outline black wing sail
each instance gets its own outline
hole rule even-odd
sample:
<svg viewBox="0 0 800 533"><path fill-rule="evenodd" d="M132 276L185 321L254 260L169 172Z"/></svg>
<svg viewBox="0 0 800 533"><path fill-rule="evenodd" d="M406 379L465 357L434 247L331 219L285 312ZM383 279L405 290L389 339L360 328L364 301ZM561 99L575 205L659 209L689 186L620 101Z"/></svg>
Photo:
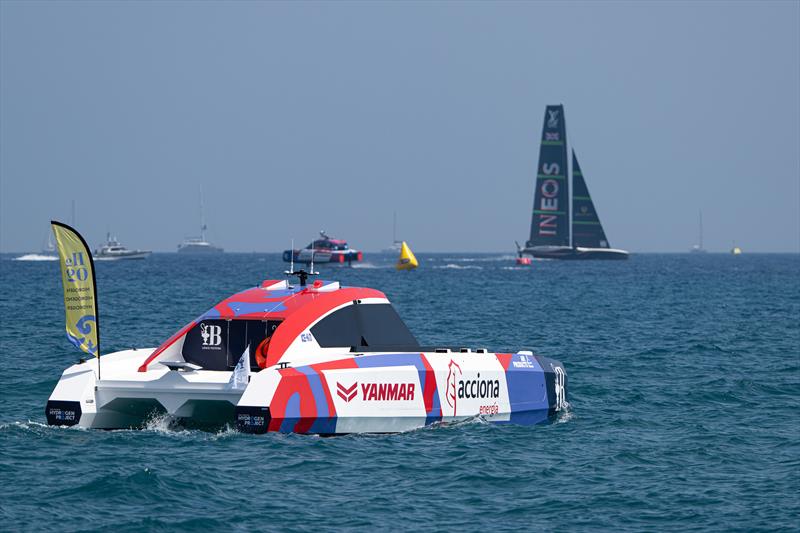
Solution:
<svg viewBox="0 0 800 533"><path fill-rule="evenodd" d="M569 246L569 196L567 174L566 132L563 105L546 106L540 150L530 236L527 246Z"/></svg>
<svg viewBox="0 0 800 533"><path fill-rule="evenodd" d="M572 223L573 245L577 247L600 248L610 248L607 239L591 198L573 149L572 155L573 187Z"/></svg>

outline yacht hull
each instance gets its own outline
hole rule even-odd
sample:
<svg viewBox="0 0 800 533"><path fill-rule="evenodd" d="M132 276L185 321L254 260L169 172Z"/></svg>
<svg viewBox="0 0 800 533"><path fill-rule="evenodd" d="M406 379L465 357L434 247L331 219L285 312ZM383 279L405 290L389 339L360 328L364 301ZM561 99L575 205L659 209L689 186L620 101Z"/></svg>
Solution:
<svg viewBox="0 0 800 533"><path fill-rule="evenodd" d="M223 253L225 249L211 245L205 246L186 245L182 245L178 247L177 253L186 254L214 254Z"/></svg>
<svg viewBox="0 0 800 533"><path fill-rule="evenodd" d="M313 263L318 264L328 264L326 263L341 264L350 263L360 261L364 258L362 252L353 250L332 251L324 250L316 250L313 255ZM285 250L282 257L284 262L292 262L304 264L310 264L312 261L312 255L310 249L301 249L297 250Z"/></svg>
<svg viewBox="0 0 800 533"><path fill-rule="evenodd" d="M144 251L142 252L136 252L117 254L96 254L93 256L94 260L99 261L106 261L129 260L140 260L145 259L151 255L151 251Z"/></svg>
<svg viewBox="0 0 800 533"><path fill-rule="evenodd" d="M523 249L522 253L541 259L576 260L627 260L630 254L625 250L606 248L564 247L551 247L531 247Z"/></svg>

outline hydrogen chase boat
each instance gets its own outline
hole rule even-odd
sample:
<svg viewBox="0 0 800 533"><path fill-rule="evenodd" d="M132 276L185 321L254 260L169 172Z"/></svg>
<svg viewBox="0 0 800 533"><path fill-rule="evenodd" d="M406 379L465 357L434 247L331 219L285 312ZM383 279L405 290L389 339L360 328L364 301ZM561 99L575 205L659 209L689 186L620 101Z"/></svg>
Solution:
<svg viewBox="0 0 800 533"><path fill-rule="evenodd" d="M387 433L411 430L439 422L450 422L479 417L493 423L532 424L545 422L567 408L567 376L562 363L528 351L494 353L485 349L421 347L383 292L369 288L345 287L334 281L307 282L307 271L290 272L299 278L299 283L272 279L228 297L180 329L157 348L124 350L81 362L66 369L47 402L46 413L48 424L106 429L140 427L155 414L162 413L200 425L231 423L244 433L289 432L329 435L353 433Z"/></svg>

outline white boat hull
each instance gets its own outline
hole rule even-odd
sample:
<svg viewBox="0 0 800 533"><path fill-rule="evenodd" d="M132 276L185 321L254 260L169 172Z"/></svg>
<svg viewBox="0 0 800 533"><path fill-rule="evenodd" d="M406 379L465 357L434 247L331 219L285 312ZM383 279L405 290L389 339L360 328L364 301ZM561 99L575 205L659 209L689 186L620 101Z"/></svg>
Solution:
<svg viewBox="0 0 800 533"><path fill-rule="evenodd" d="M95 254L92 258L96 261L106 261L129 260L138 260L145 259L150 256L152 252L148 251L138 251L134 252L120 254Z"/></svg>
<svg viewBox="0 0 800 533"><path fill-rule="evenodd" d="M102 380L97 380L97 359L72 366L65 371L48 401L46 412L48 424L103 429L140 428L156 416L165 415L200 426L236 425L241 431L256 433L271 431L325 434L388 433L412 430L437 422L451 422L481 417L491 422L531 424L543 422L566 407L566 374L559 362L525 353L507 354L460 352L427 353L332 354L329 361L307 366L268 368L252 374L248 385L238 390L231 383L231 371L172 370L158 363L142 373L137 368L153 350L129 350L102 356Z"/></svg>
<svg viewBox="0 0 800 533"><path fill-rule="evenodd" d="M49 399L46 413L49 423L57 425L77 425L84 428L113 429L142 427L153 416L164 414L177 418L191 419L200 424L221 425L232 420L234 407L238 403L243 391L233 389L227 385L231 372L200 371L192 372L177 372L160 365L145 373L137 372L138 365L151 350L130 350L102 356L101 381L97 379L97 359L72 366L65 371Z"/></svg>

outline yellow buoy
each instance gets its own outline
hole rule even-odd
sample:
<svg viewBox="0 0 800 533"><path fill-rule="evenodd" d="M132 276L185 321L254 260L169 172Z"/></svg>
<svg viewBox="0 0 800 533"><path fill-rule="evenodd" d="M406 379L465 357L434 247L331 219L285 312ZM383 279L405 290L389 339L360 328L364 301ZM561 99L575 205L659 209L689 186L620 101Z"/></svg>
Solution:
<svg viewBox="0 0 800 533"><path fill-rule="evenodd" d="M741 248L737 247L739 246L734 246L731 251L732 254L735 255L740 255L742 252Z"/></svg>
<svg viewBox="0 0 800 533"><path fill-rule="evenodd" d="M397 263L396 264L396 270L412 270L418 267L418 262L416 258L411 250L405 241L403 241L401 247L400 255Z"/></svg>

